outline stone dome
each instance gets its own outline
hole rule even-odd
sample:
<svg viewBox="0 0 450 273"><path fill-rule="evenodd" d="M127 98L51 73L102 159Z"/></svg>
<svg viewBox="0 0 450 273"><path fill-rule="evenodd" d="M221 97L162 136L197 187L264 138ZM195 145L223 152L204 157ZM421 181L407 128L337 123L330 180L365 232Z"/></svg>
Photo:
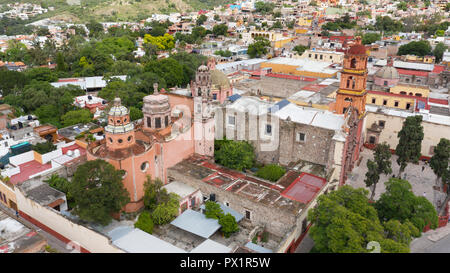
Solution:
<svg viewBox="0 0 450 273"><path fill-rule="evenodd" d="M376 77L384 79L399 79L399 74L396 68L391 66L386 66L381 68L375 73L375 75Z"/></svg>
<svg viewBox="0 0 450 273"><path fill-rule="evenodd" d="M222 87L224 89L230 88L231 87L230 82L228 78L224 73L219 70L212 70L211 73L211 81L212 85L218 88Z"/></svg>
<svg viewBox="0 0 450 273"><path fill-rule="evenodd" d="M204 72L209 70L209 69L206 65L202 64L202 65L198 67L198 71L200 72Z"/></svg>
<svg viewBox="0 0 450 273"><path fill-rule="evenodd" d="M159 94L155 95L149 95L144 97L143 100L144 104L143 108L143 112L149 114L164 113L171 110L170 109L169 99L167 95Z"/></svg>

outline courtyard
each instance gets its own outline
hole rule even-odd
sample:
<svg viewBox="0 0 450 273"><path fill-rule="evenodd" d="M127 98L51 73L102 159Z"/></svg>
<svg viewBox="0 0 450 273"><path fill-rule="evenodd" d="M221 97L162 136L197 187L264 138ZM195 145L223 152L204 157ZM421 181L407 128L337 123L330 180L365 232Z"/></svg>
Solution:
<svg viewBox="0 0 450 273"><path fill-rule="evenodd" d="M445 194L434 189L436 181L436 176L428 163L420 160L418 164L409 163L400 178L407 180L411 184L414 194L418 196L425 196L435 207L445 200ZM356 165L351 174L345 183L355 188L366 188L371 194L371 189L365 186L364 179L365 181L365 175L367 171L367 159L373 159L373 151L365 148L360 155L361 160L359 165ZM399 166L396 161L397 157L396 155L392 155L391 160L392 174L388 176L384 174L380 175L380 179L376 187L374 200L378 199L382 193L386 191L384 183L388 181L393 175L398 176Z"/></svg>

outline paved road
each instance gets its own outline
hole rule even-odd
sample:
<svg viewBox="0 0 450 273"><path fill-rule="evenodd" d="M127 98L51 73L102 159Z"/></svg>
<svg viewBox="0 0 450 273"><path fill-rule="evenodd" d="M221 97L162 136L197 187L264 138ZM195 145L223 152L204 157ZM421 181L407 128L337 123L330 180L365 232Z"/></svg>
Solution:
<svg viewBox="0 0 450 273"><path fill-rule="evenodd" d="M411 244L410 249L411 249L411 253L450 253L450 234L435 242L432 241L427 238L427 236L423 236L414 240Z"/></svg>

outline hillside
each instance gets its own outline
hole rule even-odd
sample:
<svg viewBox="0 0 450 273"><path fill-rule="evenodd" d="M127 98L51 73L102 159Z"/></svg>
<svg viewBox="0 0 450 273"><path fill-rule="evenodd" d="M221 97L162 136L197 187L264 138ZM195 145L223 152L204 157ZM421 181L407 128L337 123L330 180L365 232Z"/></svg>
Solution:
<svg viewBox="0 0 450 273"><path fill-rule="evenodd" d="M70 20L76 22L86 22L91 19L95 19L101 21L135 21L147 18L153 13L163 13L167 14L173 12L185 12L196 11L202 9L211 9L218 5L231 3L231 0L22 0L18 1L14 0L0 0L0 5L10 3L30 3L41 4L43 8L50 7L55 7L54 11L34 17L33 21L45 18L53 17Z"/></svg>

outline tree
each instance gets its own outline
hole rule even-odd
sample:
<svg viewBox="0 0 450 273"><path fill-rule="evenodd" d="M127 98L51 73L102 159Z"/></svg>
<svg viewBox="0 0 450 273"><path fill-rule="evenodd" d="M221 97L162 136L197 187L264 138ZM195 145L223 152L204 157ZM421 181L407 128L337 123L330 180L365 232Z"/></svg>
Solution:
<svg viewBox="0 0 450 273"><path fill-rule="evenodd" d="M367 33L363 35L362 39L362 43L366 45L367 44L371 44L381 39L381 35L378 33Z"/></svg>
<svg viewBox="0 0 450 273"><path fill-rule="evenodd" d="M169 194L169 199L167 202L158 204L155 209L151 212L153 222L158 225L161 225L166 224L170 222L177 216L179 209L179 198L176 194L172 193Z"/></svg>
<svg viewBox="0 0 450 273"><path fill-rule="evenodd" d="M150 72L155 74L164 79L168 87L181 86L185 81L184 72L183 66L176 59L172 58L164 58L164 59L152 61L146 64L144 69L146 72Z"/></svg>
<svg viewBox="0 0 450 273"><path fill-rule="evenodd" d="M138 108L132 106L129 108L130 112L130 120L133 121L143 118L143 112Z"/></svg>
<svg viewBox="0 0 450 273"><path fill-rule="evenodd" d="M61 117L61 120L62 126L66 127L80 123L86 124L92 121L92 113L87 109L79 109L77 110L69 111Z"/></svg>
<svg viewBox="0 0 450 273"><path fill-rule="evenodd" d="M201 15L197 18L196 25L199 26L204 24L205 21L206 23L207 19L206 15L203 14Z"/></svg>
<svg viewBox="0 0 450 273"><path fill-rule="evenodd" d="M399 177L406 167L408 162L417 163L421 155L421 143L424 137L423 128L421 125L422 119L421 115L407 117L403 124L402 130L398 133L399 142L396 148L395 152L398 157L397 162L400 166L399 173Z"/></svg>
<svg viewBox="0 0 450 273"><path fill-rule="evenodd" d="M406 2L399 2L401 3L397 4L397 9L399 9L405 11L406 11L408 7Z"/></svg>
<svg viewBox="0 0 450 273"><path fill-rule="evenodd" d="M175 44L175 40L173 36L167 33L162 36L153 36L149 34L144 35L144 43L148 43L154 45L160 50L170 50L174 48Z"/></svg>
<svg viewBox="0 0 450 273"><path fill-rule="evenodd" d="M419 231L423 230L425 226L429 224L432 228L436 228L438 223L438 218L436 210L432 204L423 196L416 196L412 191L412 187L408 181L396 178L390 178L389 181L385 182L386 188L386 192L383 193L375 204L375 205L380 221L398 220L402 223L411 222Z"/></svg>
<svg viewBox="0 0 450 273"><path fill-rule="evenodd" d="M302 55L305 50L309 49L309 47L301 45L298 45L294 47L293 50L294 52L295 50L298 55Z"/></svg>
<svg viewBox="0 0 450 273"><path fill-rule="evenodd" d="M268 53L268 47L270 47L270 41L265 38L259 37L254 38L255 42L249 45L248 48L247 53L250 57L251 58L260 57Z"/></svg>
<svg viewBox="0 0 450 273"><path fill-rule="evenodd" d="M205 202L205 216L208 218L214 219L218 219L222 217L223 215L223 211L218 203L208 200L209 201Z"/></svg>
<svg viewBox="0 0 450 273"><path fill-rule="evenodd" d="M159 204L168 202L170 198L165 188L162 188L163 184L163 182L158 178L153 180L150 176L147 176L147 180L144 184L144 204L145 208L151 212L156 208Z"/></svg>
<svg viewBox="0 0 450 273"><path fill-rule="evenodd" d="M225 140L220 146L220 150L215 150L214 156L216 162L226 167L240 171L251 168L254 163L255 154L254 156L253 146L249 143L245 141L237 141Z"/></svg>
<svg viewBox="0 0 450 273"><path fill-rule="evenodd" d="M138 228L150 234L152 234L154 225L153 221L149 212L148 211L144 211L139 215L138 220L134 225L135 228Z"/></svg>
<svg viewBox="0 0 450 273"><path fill-rule="evenodd" d="M433 55L434 55L436 59L436 63L438 63L442 60L443 56L443 54L448 47L443 43L441 42L436 45L434 50L433 51Z"/></svg>
<svg viewBox="0 0 450 273"><path fill-rule="evenodd" d="M117 170L110 164L103 160L98 159L89 161L79 166L76 171L68 192L73 196L75 206L73 210L82 220L97 222L102 225L106 225L110 222L112 218L111 214L119 212L130 200L129 195L123 185L122 181L125 171L121 170Z"/></svg>
<svg viewBox="0 0 450 273"><path fill-rule="evenodd" d="M220 217L218 222L221 226L221 229L227 239L231 234L238 231L239 229L238 225L234 216L229 213L227 213L227 214L221 217Z"/></svg>
<svg viewBox="0 0 450 273"><path fill-rule="evenodd" d="M437 177L437 181L441 180L439 184L443 187L450 184L450 164L449 166L450 158L450 140L445 138L441 138L439 143L434 149L434 153L430 161L430 166ZM439 212L441 216L444 211L447 203L448 203L450 196L448 188L447 191L447 196Z"/></svg>
<svg viewBox="0 0 450 273"><path fill-rule="evenodd" d="M397 55L401 56L402 55L406 55L410 54L413 55L422 56L429 55L431 52L431 46L428 41L424 40L420 40L422 41L413 41L399 47L399 49Z"/></svg>
<svg viewBox="0 0 450 273"><path fill-rule="evenodd" d="M73 207L73 199L70 195L69 192L70 184L71 184L66 178L62 177L61 177L57 174L52 174L51 177L50 177L43 181L46 182L49 186L66 194L67 202L69 203L69 207Z"/></svg>
<svg viewBox="0 0 450 273"><path fill-rule="evenodd" d="M256 176L269 180L274 182L281 178L285 173L286 172L285 169L278 165L273 164L269 164L265 166L257 171Z"/></svg>
<svg viewBox="0 0 450 273"><path fill-rule="evenodd" d="M368 202L367 191L361 188L355 189L346 185L326 195L319 196L317 206L308 212L308 219L312 224L309 233L314 241L314 251L325 253L366 253L370 251L367 247L370 242L374 241L379 243L381 248L381 252L409 252L408 245L386 237L383 226L378 218L377 212L373 206Z"/></svg>
<svg viewBox="0 0 450 273"><path fill-rule="evenodd" d="M0 91L3 97L5 97L11 93L14 89L22 89L25 85L27 81L26 77L25 77L24 73L19 72L15 71L11 71L6 69L0 69Z"/></svg>
<svg viewBox="0 0 450 273"><path fill-rule="evenodd" d="M221 36L219 35L227 36L228 26L225 24L215 24L212 31L215 36Z"/></svg>
<svg viewBox="0 0 450 273"><path fill-rule="evenodd" d="M89 37L97 37L103 34L103 28L102 24L93 20L90 21L90 22L86 24L86 26L89 31Z"/></svg>
<svg viewBox="0 0 450 273"><path fill-rule="evenodd" d="M263 14L270 13L271 13L275 7L275 4L271 2L265 2L259 1L254 4L256 12L259 12Z"/></svg>
<svg viewBox="0 0 450 273"><path fill-rule="evenodd" d="M376 186L379 180L381 174L385 174L388 175L392 173L391 162L391 154L390 147L387 143L378 144L375 148L374 153L374 161L370 160L367 161L368 173L366 173L366 178L365 182L367 187L373 187L371 196L369 197L372 201L375 194Z"/></svg>

